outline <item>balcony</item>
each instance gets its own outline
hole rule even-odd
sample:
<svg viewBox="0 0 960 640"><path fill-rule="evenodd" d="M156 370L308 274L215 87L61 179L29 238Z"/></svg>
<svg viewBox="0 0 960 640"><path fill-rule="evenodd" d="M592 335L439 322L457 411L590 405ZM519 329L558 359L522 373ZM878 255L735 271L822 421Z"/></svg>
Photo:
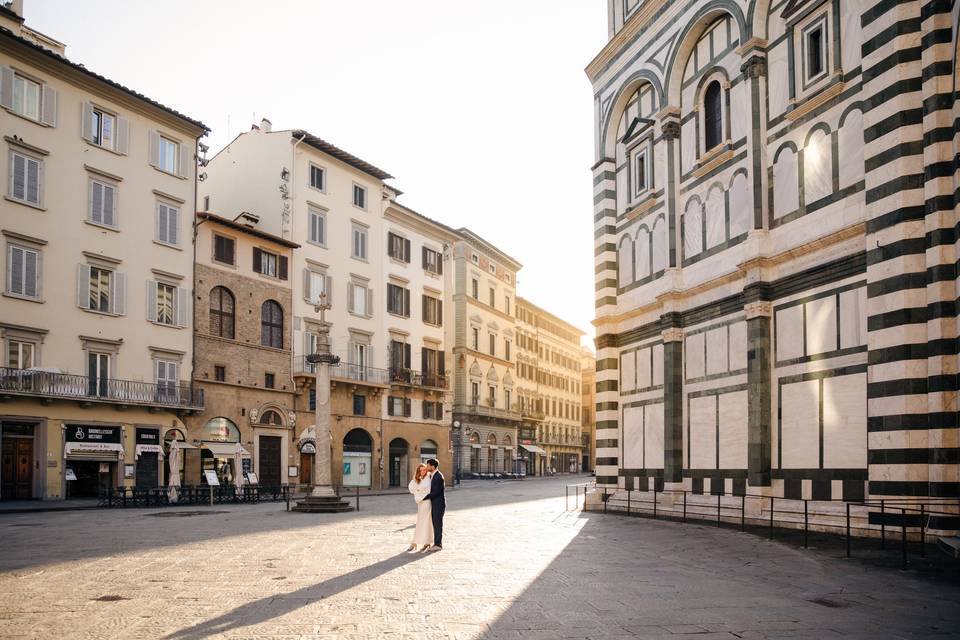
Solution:
<svg viewBox="0 0 960 640"><path fill-rule="evenodd" d="M331 379L335 381L347 381L375 386L388 386L390 382L390 376L388 370L341 362L330 367ZM316 371L316 364L308 362L305 356L296 356L294 364L294 376L314 376Z"/></svg>
<svg viewBox="0 0 960 640"><path fill-rule="evenodd" d="M49 370L0 368L0 400L21 397L40 398L46 400L75 400L83 404L111 404L118 407L143 406L153 409L175 410L188 412L201 411L204 407L203 389L195 389L191 383L151 383L127 380L109 379L67 374Z"/></svg>
<svg viewBox="0 0 960 640"><path fill-rule="evenodd" d="M445 390L448 388L448 381L445 375L435 372L421 372L403 368L392 368L389 370L390 378L390 382L393 384L415 387L420 387Z"/></svg>
<svg viewBox="0 0 960 640"><path fill-rule="evenodd" d="M524 406L521 410L521 413L524 420L537 421L543 421L546 417L544 412L540 410L535 409L531 407Z"/></svg>
<svg viewBox="0 0 960 640"><path fill-rule="evenodd" d="M518 422L522 419L519 411L512 410L494 407L487 404L474 403L472 404L458 404L454 406L454 413L465 414L487 419L507 420L513 422Z"/></svg>

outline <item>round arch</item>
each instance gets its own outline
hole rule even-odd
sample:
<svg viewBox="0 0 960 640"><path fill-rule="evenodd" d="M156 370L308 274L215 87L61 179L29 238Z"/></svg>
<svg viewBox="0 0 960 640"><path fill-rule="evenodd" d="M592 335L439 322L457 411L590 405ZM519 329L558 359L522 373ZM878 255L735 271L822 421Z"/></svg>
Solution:
<svg viewBox="0 0 960 640"><path fill-rule="evenodd" d="M369 433L362 428L357 427L350 430L343 438L343 461L342 470L343 486L353 486L368 487L372 486L373 471L372 466L372 439Z"/></svg>
<svg viewBox="0 0 960 640"><path fill-rule="evenodd" d="M438 458L439 447L435 441L431 439L425 439L420 445L419 449L420 451L420 461L423 462L431 458L436 459Z"/></svg>
<svg viewBox="0 0 960 640"><path fill-rule="evenodd" d="M403 437L395 437L389 443L388 452L389 486L396 487L403 486L407 479L413 475L412 471L409 467L409 444Z"/></svg>
<svg viewBox="0 0 960 640"><path fill-rule="evenodd" d="M660 77L653 71L648 69L640 69L631 74L615 94L601 121L601 136L600 145L601 157L611 158L615 155L616 135L616 128L620 117L633 94L645 83L651 85L657 100L657 104L660 109L665 105L663 87Z"/></svg>

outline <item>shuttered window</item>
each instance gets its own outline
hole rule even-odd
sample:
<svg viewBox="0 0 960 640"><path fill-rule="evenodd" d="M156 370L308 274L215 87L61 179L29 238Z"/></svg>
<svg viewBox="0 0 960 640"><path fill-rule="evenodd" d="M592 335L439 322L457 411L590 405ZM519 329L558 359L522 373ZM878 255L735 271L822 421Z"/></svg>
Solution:
<svg viewBox="0 0 960 640"><path fill-rule="evenodd" d="M261 308L261 345L280 349L283 348L283 310L277 301L269 300L264 302Z"/></svg>
<svg viewBox="0 0 960 640"><path fill-rule="evenodd" d="M365 209L366 207L366 189L358 185L353 185L353 204L358 207Z"/></svg>
<svg viewBox="0 0 960 640"><path fill-rule="evenodd" d="M159 145L158 168L169 173L177 174L177 159L179 152L179 144L174 141L160 135L159 140Z"/></svg>
<svg viewBox="0 0 960 640"><path fill-rule="evenodd" d="M209 324L209 330L212 335L229 339L235 339L235 297L226 287L218 286L212 289L210 293Z"/></svg>
<svg viewBox="0 0 960 640"><path fill-rule="evenodd" d="M259 274L271 277L276 277L285 280L288 278L288 258L258 248L254 248L253 253L253 270Z"/></svg>
<svg viewBox="0 0 960 640"><path fill-rule="evenodd" d="M178 232L179 228L179 209L163 203L157 203L157 209L155 231L155 237L158 242L175 246L178 245L179 236Z"/></svg>
<svg viewBox="0 0 960 640"><path fill-rule="evenodd" d="M116 187L97 180L91 179L90 184L89 221L96 224L112 227L117 227L116 204Z"/></svg>
<svg viewBox="0 0 960 640"><path fill-rule="evenodd" d="M235 265L235 239L224 236L214 234L214 260L229 265Z"/></svg>
<svg viewBox="0 0 960 640"><path fill-rule="evenodd" d="M325 170L318 166L310 164L310 186L318 190L323 191L325 190Z"/></svg>
<svg viewBox="0 0 960 640"><path fill-rule="evenodd" d="M319 304L321 301L321 295L325 294L324 302L327 304L332 304L332 281L331 277L321 272L313 271L309 269L304 269L304 296L307 301L312 304Z"/></svg>
<svg viewBox="0 0 960 640"><path fill-rule="evenodd" d="M372 290L366 286L358 283L351 282L348 287L348 311L352 314L367 317L372 317Z"/></svg>
<svg viewBox="0 0 960 640"><path fill-rule="evenodd" d="M320 245L326 245L326 216L321 212L314 210L310 210L308 215L309 219L309 233L308 238L309 242Z"/></svg>
<svg viewBox="0 0 960 640"><path fill-rule="evenodd" d="M156 321L162 324L173 325L174 323L176 288L170 285L164 284L158 284L156 298Z"/></svg>
<svg viewBox="0 0 960 640"><path fill-rule="evenodd" d="M409 263L411 259L411 245L409 239L404 238L396 234L388 233L388 254L390 257L403 262Z"/></svg>
<svg viewBox="0 0 960 640"><path fill-rule="evenodd" d="M707 88L704 97L704 109L705 151L708 151L719 145L723 137L722 126L722 90L719 82L713 80Z"/></svg>
<svg viewBox="0 0 960 640"><path fill-rule="evenodd" d="M441 300L427 295L422 295L422 318L423 322L429 324L437 326L442 326L443 313Z"/></svg>
<svg viewBox="0 0 960 640"><path fill-rule="evenodd" d="M432 274L442 275L442 254L423 246L422 251L422 265L424 270Z"/></svg>
<svg viewBox="0 0 960 640"><path fill-rule="evenodd" d="M388 312L405 317L410 317L410 293L408 289L394 284L387 284L387 291L388 301L387 299Z"/></svg>
<svg viewBox="0 0 960 640"><path fill-rule="evenodd" d="M352 257L363 260L367 260L367 230L366 228L354 225L352 228Z"/></svg>
<svg viewBox="0 0 960 640"><path fill-rule="evenodd" d="M15 245L8 245L7 264L7 293L32 298L39 298L40 284L40 255L38 251Z"/></svg>
<svg viewBox="0 0 960 640"><path fill-rule="evenodd" d="M42 166L40 160L15 151L11 151L10 160L10 175L9 194L12 199L40 207L41 174Z"/></svg>

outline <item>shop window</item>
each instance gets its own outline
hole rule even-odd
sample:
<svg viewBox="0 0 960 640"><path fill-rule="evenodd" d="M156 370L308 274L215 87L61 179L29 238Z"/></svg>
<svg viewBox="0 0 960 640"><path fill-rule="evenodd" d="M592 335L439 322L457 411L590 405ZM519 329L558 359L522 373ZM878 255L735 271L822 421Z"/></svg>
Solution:
<svg viewBox="0 0 960 640"><path fill-rule="evenodd" d="M365 404L366 399L364 395L354 394L353 397L353 414L361 416L365 415Z"/></svg>

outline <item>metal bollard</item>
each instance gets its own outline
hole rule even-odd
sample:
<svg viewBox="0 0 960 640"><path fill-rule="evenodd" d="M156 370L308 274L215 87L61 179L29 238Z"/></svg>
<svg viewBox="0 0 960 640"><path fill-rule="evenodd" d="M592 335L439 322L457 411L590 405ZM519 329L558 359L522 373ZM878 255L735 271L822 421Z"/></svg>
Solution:
<svg viewBox="0 0 960 640"><path fill-rule="evenodd" d="M687 518L687 492L688 491L684 490L683 499L683 522L686 522Z"/></svg>
<svg viewBox="0 0 960 640"><path fill-rule="evenodd" d="M925 505L921 503L920 520L920 551L921 557L925 557L925 531L926 527L925 518Z"/></svg>
<svg viewBox="0 0 960 640"><path fill-rule="evenodd" d="M657 519L657 493L656 489L654 489L653 494L653 519Z"/></svg>
<svg viewBox="0 0 960 640"><path fill-rule="evenodd" d="M772 540L773 538L774 516L774 501L775 499L772 495L770 498L770 512L769 535L769 539Z"/></svg>
<svg viewBox="0 0 960 640"><path fill-rule="evenodd" d="M719 493L717 496L717 527L719 528L721 525L721 496Z"/></svg>
<svg viewBox="0 0 960 640"><path fill-rule="evenodd" d="M606 514L607 512L607 493L606 488L604 488L603 497L603 513Z"/></svg>
<svg viewBox="0 0 960 640"><path fill-rule="evenodd" d="M627 508L626 512L628 516L630 515L631 501L631 492L629 489L627 492Z"/></svg>
<svg viewBox="0 0 960 640"><path fill-rule="evenodd" d="M847 558L851 557L851 537L850 514L850 505L849 501L846 505L846 556Z"/></svg>
<svg viewBox="0 0 960 640"><path fill-rule="evenodd" d="M808 500L804 499L804 548L808 548Z"/></svg>
<svg viewBox="0 0 960 640"><path fill-rule="evenodd" d="M566 486L565 487L565 511L569 511L569 485L568 485Z"/></svg>
<svg viewBox="0 0 960 640"><path fill-rule="evenodd" d="M901 535L902 569L907 569L907 546L906 523L906 508L901 508Z"/></svg>
<svg viewBox="0 0 960 640"><path fill-rule="evenodd" d="M885 549L885 501L881 499L881 519L880 517L881 525L881 549Z"/></svg>
<svg viewBox="0 0 960 640"><path fill-rule="evenodd" d="M358 485L356 488L356 509L359 513L360 509L360 488Z"/></svg>
<svg viewBox="0 0 960 640"><path fill-rule="evenodd" d="M741 497L741 531L745 531L745 502L746 494Z"/></svg>

